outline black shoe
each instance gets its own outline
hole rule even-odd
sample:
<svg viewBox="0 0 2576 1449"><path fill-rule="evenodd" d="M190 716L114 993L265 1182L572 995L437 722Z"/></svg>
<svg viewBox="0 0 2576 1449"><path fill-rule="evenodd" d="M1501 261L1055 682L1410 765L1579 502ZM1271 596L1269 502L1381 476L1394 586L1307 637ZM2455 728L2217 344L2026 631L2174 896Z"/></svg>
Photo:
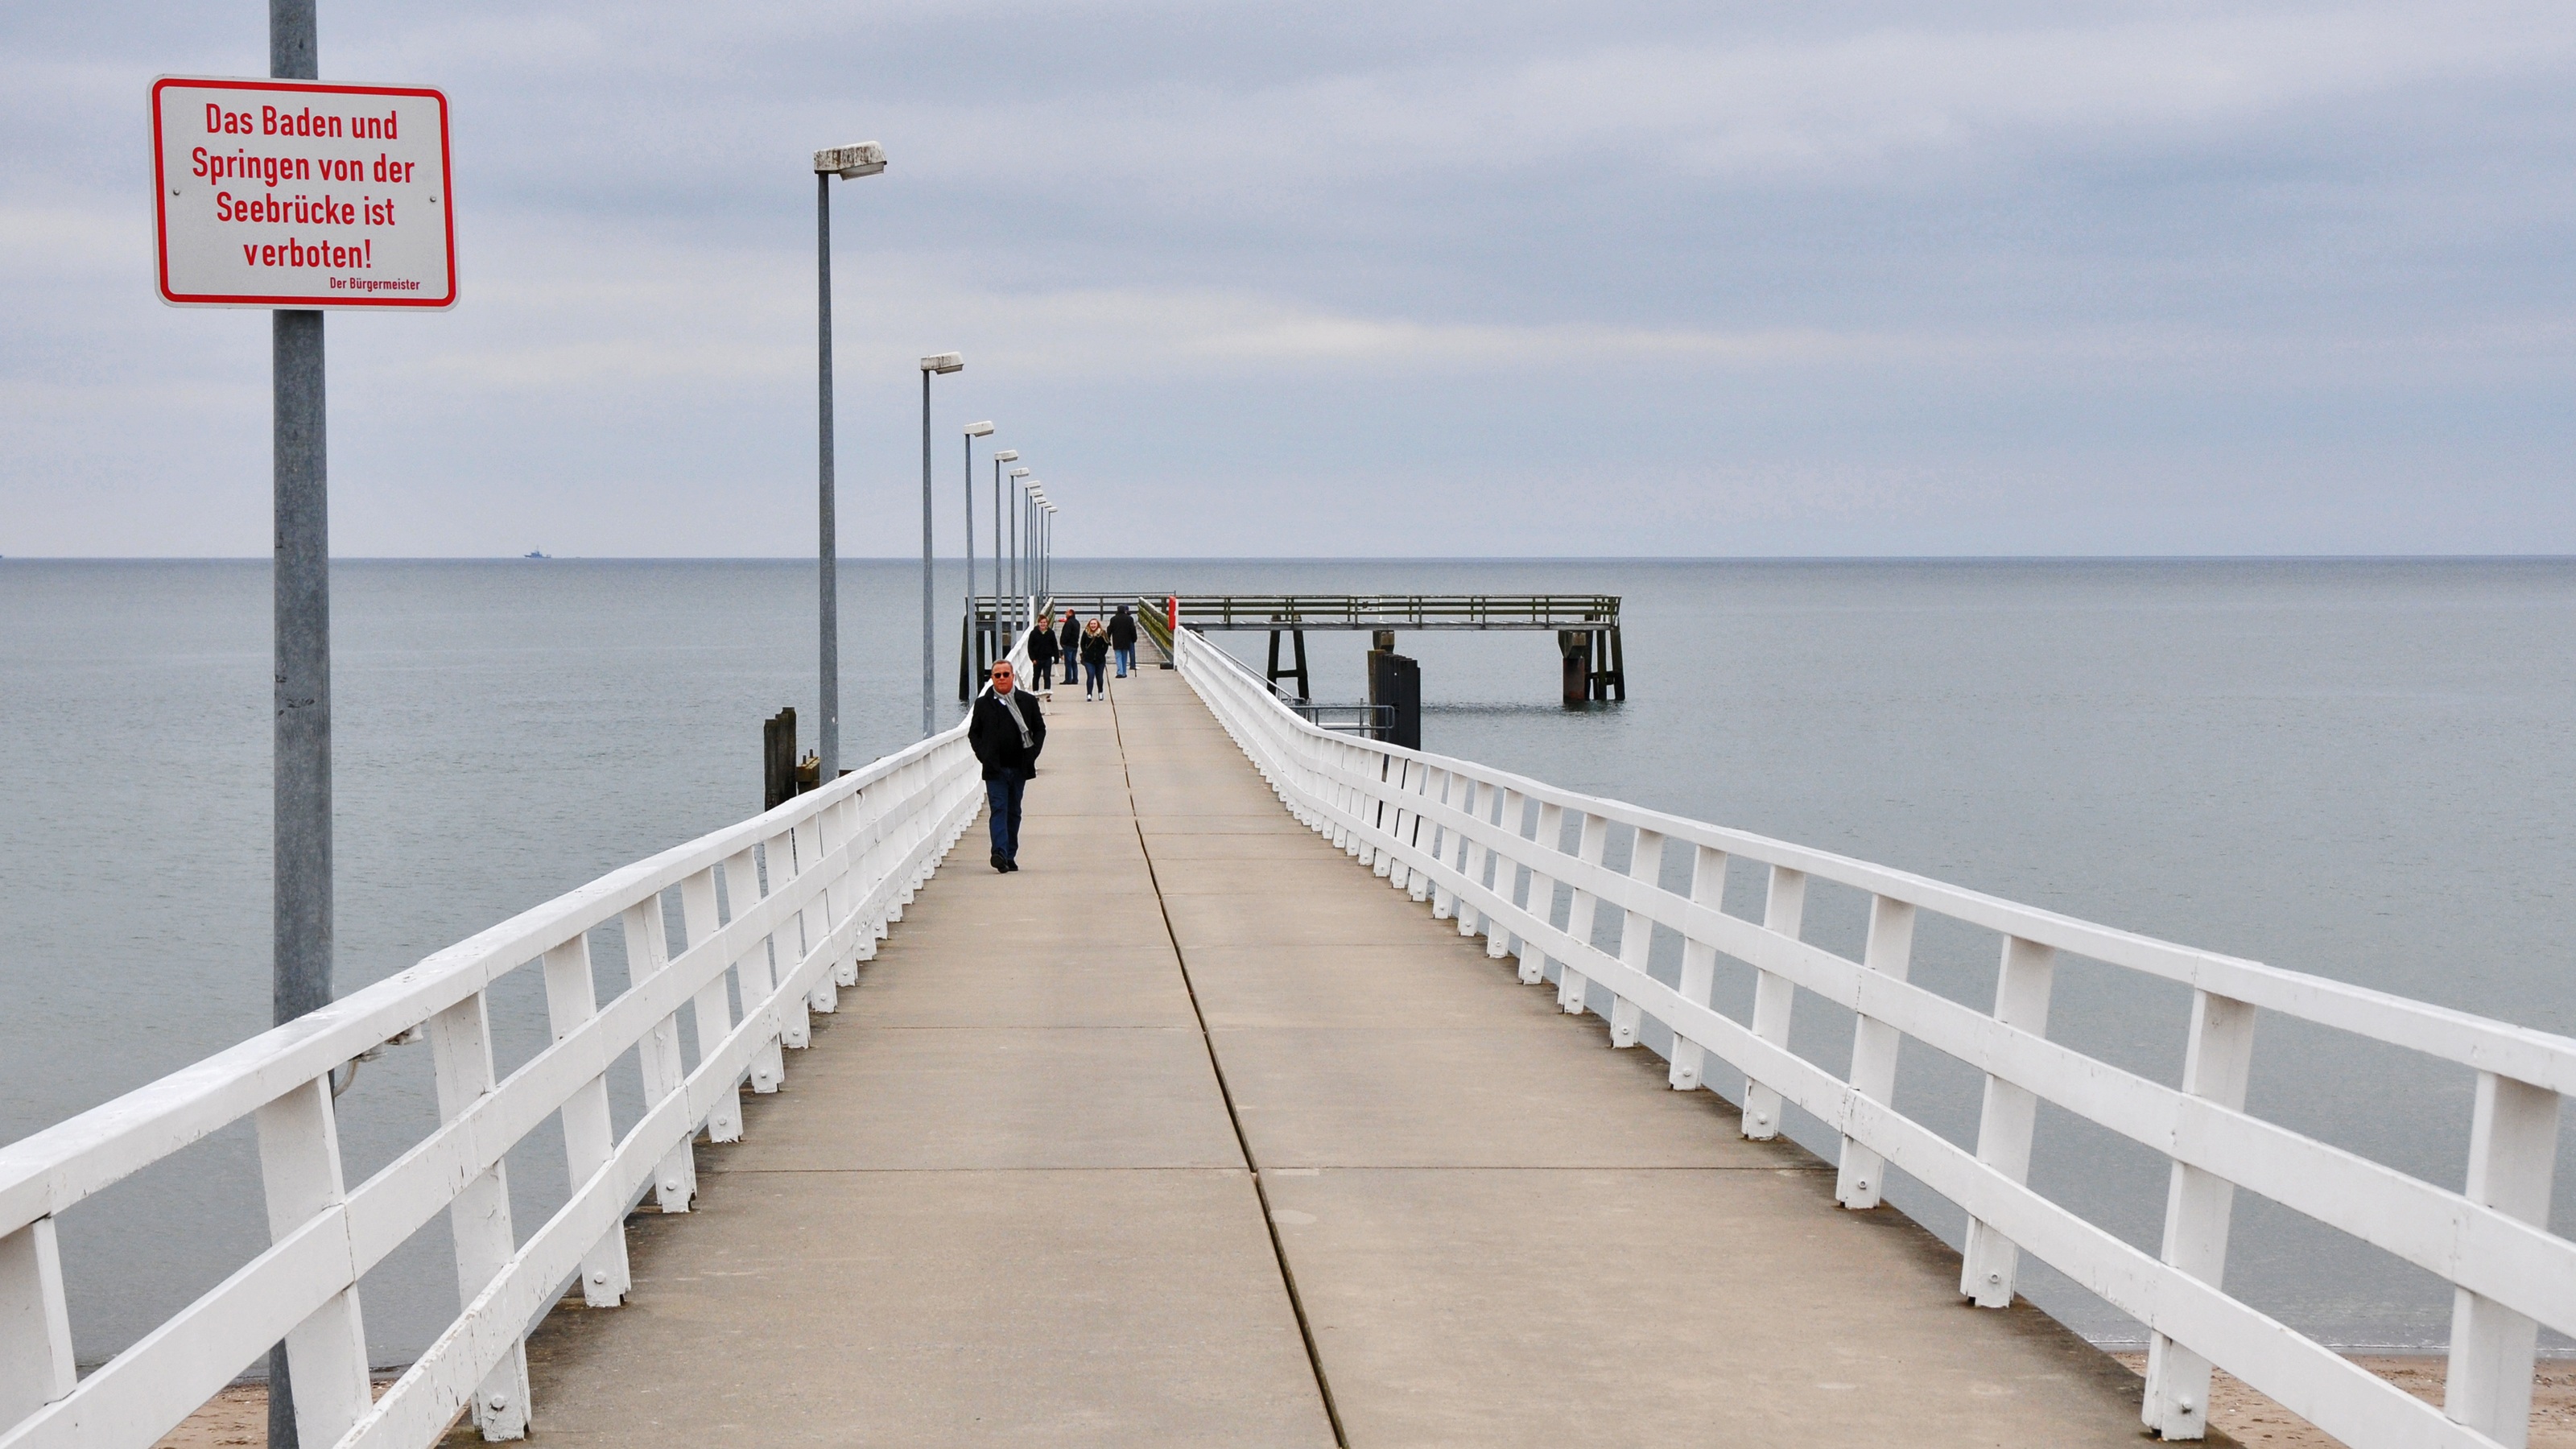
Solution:
<svg viewBox="0 0 2576 1449"><path fill-rule="evenodd" d="M1008 873L1012 868L1008 859L996 850L990 854L990 864L997 873Z"/></svg>
<svg viewBox="0 0 2576 1449"><path fill-rule="evenodd" d="M1019 868L1014 857L1004 857L1003 868L1006 873L1016 873Z"/></svg>

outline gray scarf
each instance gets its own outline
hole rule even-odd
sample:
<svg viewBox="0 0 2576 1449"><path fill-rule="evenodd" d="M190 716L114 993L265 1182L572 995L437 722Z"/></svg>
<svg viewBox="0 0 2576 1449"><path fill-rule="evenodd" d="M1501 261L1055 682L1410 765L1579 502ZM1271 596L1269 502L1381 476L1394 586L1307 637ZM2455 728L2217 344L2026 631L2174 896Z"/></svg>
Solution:
<svg viewBox="0 0 2576 1449"><path fill-rule="evenodd" d="M1004 694L988 686L988 693L1005 708L1018 730L1023 749L1034 748L1034 740L1017 705L1017 689L1008 694Z"/></svg>

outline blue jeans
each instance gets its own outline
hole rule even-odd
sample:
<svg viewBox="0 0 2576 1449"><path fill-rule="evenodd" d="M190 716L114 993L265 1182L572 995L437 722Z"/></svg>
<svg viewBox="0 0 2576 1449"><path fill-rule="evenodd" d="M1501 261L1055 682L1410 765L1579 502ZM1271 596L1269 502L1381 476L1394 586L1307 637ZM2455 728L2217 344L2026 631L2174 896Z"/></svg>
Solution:
<svg viewBox="0 0 2576 1449"><path fill-rule="evenodd" d="M1013 770L1003 770L985 781L988 805L991 850L1007 860L1015 860L1022 813L1022 799L1027 776Z"/></svg>
<svg viewBox="0 0 2576 1449"><path fill-rule="evenodd" d="M1093 694L1106 692L1103 680L1104 670L1103 666L1086 660L1083 664L1086 697Z"/></svg>
<svg viewBox="0 0 2576 1449"><path fill-rule="evenodd" d="M1117 677L1124 678L1134 667L1134 650L1133 645L1115 649Z"/></svg>

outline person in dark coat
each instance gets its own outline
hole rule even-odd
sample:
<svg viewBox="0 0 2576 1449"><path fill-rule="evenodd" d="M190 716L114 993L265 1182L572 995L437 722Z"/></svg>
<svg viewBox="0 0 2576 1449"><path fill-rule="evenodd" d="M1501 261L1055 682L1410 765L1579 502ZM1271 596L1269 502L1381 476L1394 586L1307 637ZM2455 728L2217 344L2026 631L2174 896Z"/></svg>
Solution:
<svg viewBox="0 0 2576 1449"><path fill-rule="evenodd" d="M1051 616L1041 616L1038 626L1032 632L1028 641L1028 654L1034 677L1031 687L1041 699L1051 698L1054 665L1060 651Z"/></svg>
<svg viewBox="0 0 2576 1449"><path fill-rule="evenodd" d="M990 686L975 699L968 728L968 741L981 766L987 792L992 866L999 873L1015 872L1024 785L1036 772L1036 761L1043 748L1046 726L1038 702L1030 692L1015 687L1015 667L1006 660L993 665Z"/></svg>
<svg viewBox="0 0 2576 1449"><path fill-rule="evenodd" d="M1125 678L1133 668L1138 626L1126 605L1120 605L1106 627L1116 658L1116 677Z"/></svg>
<svg viewBox="0 0 2576 1449"><path fill-rule="evenodd" d="M1067 684L1071 684L1077 681L1080 664L1080 648L1083 636L1083 626L1077 610L1068 608L1058 634L1058 641Z"/></svg>

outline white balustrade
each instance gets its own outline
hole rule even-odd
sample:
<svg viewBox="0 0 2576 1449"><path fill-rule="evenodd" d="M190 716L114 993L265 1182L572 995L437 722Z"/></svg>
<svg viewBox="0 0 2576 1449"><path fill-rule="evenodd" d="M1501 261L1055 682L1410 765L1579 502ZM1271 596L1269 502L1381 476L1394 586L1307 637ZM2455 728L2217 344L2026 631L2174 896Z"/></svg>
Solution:
<svg viewBox="0 0 2576 1449"><path fill-rule="evenodd" d="M783 1051L807 1044L807 1009L826 1010L980 809L983 788L961 725L736 825L606 875L297 1020L0 1150L0 1449L140 1449L157 1441L279 1341L287 1345L302 1444L416 1449L436 1442L463 1410L489 1440L524 1437L544 1406L531 1403L523 1340L574 1280L592 1307L618 1307L630 1288L623 1220L643 1196L683 1213L696 1189L695 1140L731 1141L744 1133L740 1088L775 1092L787 1073ZM77 1380L55 1219L99 1191L242 1119L255 1121L272 1243L226 1280ZM385 1393L372 1396L359 1291L361 1277L442 1212L451 1225L462 1311ZM334 1072L384 1044L425 1037L431 1049L439 1125L361 1184L344 1182L331 1086ZM505 1154L551 1119L559 1120L572 1189L564 1205L522 1240L511 1219ZM493 985L534 964L542 975L552 1040L529 1060L496 1077L486 1000ZM646 1111L621 1137L613 1128L604 1073L630 1050L642 1061ZM590 933L615 922L623 930L629 987L603 1003L591 965ZM689 1012L698 1055L689 1066L678 1025ZM672 936L665 895L676 895L679 936Z"/></svg>
<svg viewBox="0 0 2576 1449"><path fill-rule="evenodd" d="M1777 1137L1784 1107L1798 1106L1840 1138L1837 1199L1855 1210L1877 1205L1889 1170L1903 1171L1968 1214L1961 1293L1980 1306L2008 1305L2020 1256L2043 1260L2144 1325L2152 1345L2141 1419L2166 1439L2202 1438L2212 1364L2358 1448L2525 1445L2538 1328L2576 1334L2576 1245L2546 1229L2562 1096L2576 1087L2576 1040L2065 917L1879 866L1567 790L1485 766L1322 731L1277 703L1258 675L1186 628L1173 646L1178 668L1294 816L1382 875L1424 883L1466 934L1484 934L1490 956L1520 955L1522 981L1541 983L1552 960L1565 1009L1584 1011L1587 982L1609 991L1613 1046L1627 1046L1649 1016L1672 1032L1672 1085L1709 1086L1711 1059L1742 1075L1745 1136ZM2221 1283L2233 1194L2241 1187L2441 1277L2456 1293L2446 1405L2434 1407L2225 1292ZM2273 1013L2407 1049L2478 1073L2463 1192L2436 1185L2245 1112L2257 1014ZM2028 1187L2034 1120L2043 1101L2166 1156L2172 1172L2161 1253L2145 1253ZM2193 988L2194 1003L2182 1082L2173 1088L2047 1039L2051 979L2062 954ZM1965 1006L1906 980L1917 919L1925 911L1992 933L2003 941L1993 1010ZM1985 1093L1974 1148L1963 1147L1901 1111L1893 1093L1900 1045L1911 1038L1982 1073ZM1810 880L1832 881L1871 900L1866 945L1856 961L1800 939ZM1788 1050L1792 1005L1804 992L1855 1014L1853 1066L1840 1077ZM1739 1022L1709 1004L1719 956L1750 965L1756 977L1750 1021ZM1734 861L1768 873L1759 923L1721 910L1725 873ZM1649 934L1659 925L1681 936L1681 982L1669 988L1647 971ZM1694 853L1687 894L1661 885L1661 857L1686 847ZM1608 830L1637 832L1627 871L1602 863ZM1591 930L1600 910L1621 912L1618 942L1598 948ZM1565 926L1553 923L1557 885L1573 895ZM1577 849L1563 848L1568 815L1580 825Z"/></svg>

